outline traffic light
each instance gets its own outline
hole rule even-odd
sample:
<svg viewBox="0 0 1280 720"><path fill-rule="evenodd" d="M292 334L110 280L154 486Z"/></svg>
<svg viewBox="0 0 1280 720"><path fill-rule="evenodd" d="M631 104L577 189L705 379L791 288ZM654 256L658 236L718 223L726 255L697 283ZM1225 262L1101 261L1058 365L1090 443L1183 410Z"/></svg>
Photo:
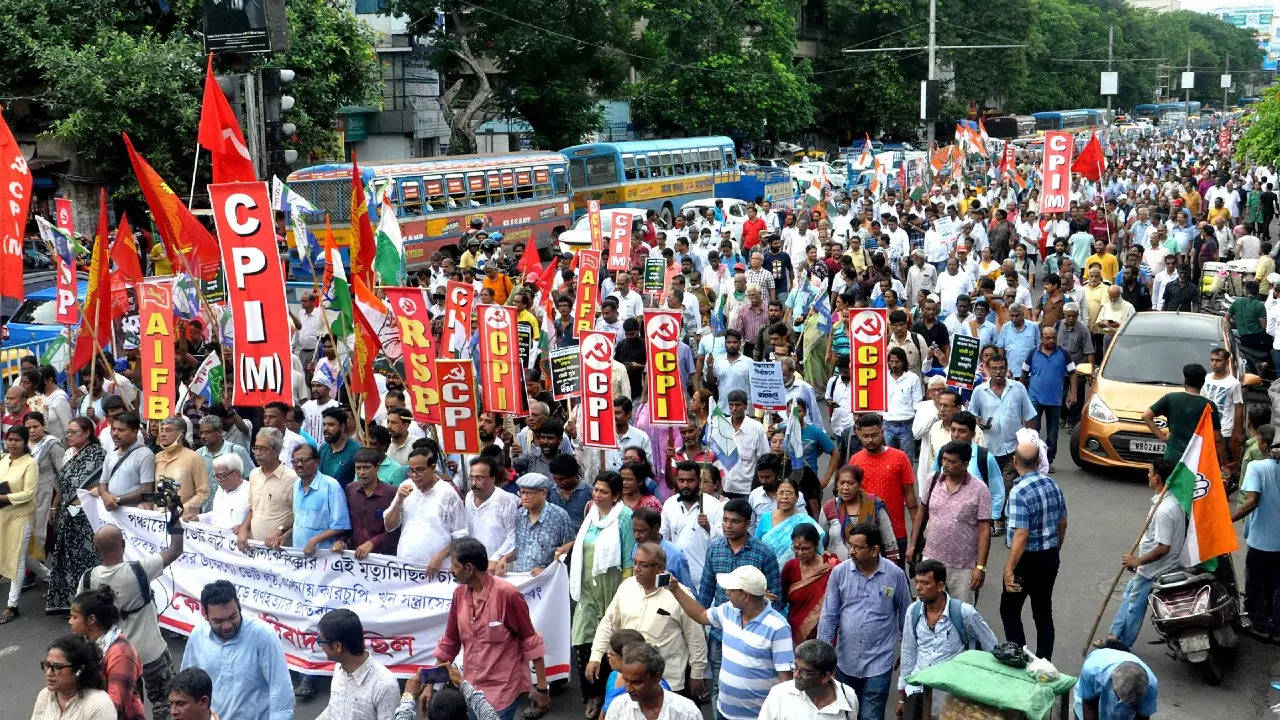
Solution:
<svg viewBox="0 0 1280 720"><path fill-rule="evenodd" d="M286 93L286 86L295 80L296 74L292 69L268 68L262 70L263 114L267 154L268 174L283 177L288 174L288 167L298 161L298 151L288 146L292 141L297 131L297 124L285 120L286 114L295 107L296 100L293 96Z"/></svg>

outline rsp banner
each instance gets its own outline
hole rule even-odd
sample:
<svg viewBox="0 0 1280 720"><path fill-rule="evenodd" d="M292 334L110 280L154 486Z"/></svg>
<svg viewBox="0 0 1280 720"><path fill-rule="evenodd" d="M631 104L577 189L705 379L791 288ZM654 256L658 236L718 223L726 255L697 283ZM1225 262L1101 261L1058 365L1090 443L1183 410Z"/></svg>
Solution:
<svg viewBox="0 0 1280 720"><path fill-rule="evenodd" d="M630 269L631 263L632 221L633 217L631 213L615 212L612 219L611 237L606 267L607 271L626 271Z"/></svg>
<svg viewBox="0 0 1280 720"><path fill-rule="evenodd" d="M266 182L241 182L209 185L209 190L228 288L228 304L233 310L234 344L234 387L232 403L236 405L262 406L275 401L291 403L290 329L283 274L274 229L274 220Z"/></svg>
<svg viewBox="0 0 1280 720"><path fill-rule="evenodd" d="M851 317L847 331L851 342L851 387L852 399L850 408L852 412L887 412L888 402L887 334L888 328L887 309L864 309L858 311Z"/></svg>
<svg viewBox="0 0 1280 720"><path fill-rule="evenodd" d="M142 420L162 420L174 416L177 381L175 373L175 346L173 311L173 281L145 281L138 286L138 297L140 324L139 351L141 362L143 402Z"/></svg>
<svg viewBox="0 0 1280 720"><path fill-rule="evenodd" d="M1042 166L1041 171L1042 181L1040 205L1040 213L1066 212L1069 208L1071 185L1070 181L1072 158L1075 146L1073 133L1061 131L1050 131L1045 134Z"/></svg>
<svg viewBox="0 0 1280 720"><path fill-rule="evenodd" d="M517 327L517 313L516 308L496 305L480 305L478 309L480 354L484 410L502 414L524 416L524 379L520 361Z"/></svg>
<svg viewBox="0 0 1280 720"><path fill-rule="evenodd" d="M614 333L599 331L583 332L579 347L581 356L582 400L583 421L581 431L582 444L586 447L605 449L617 449L617 441L612 390L612 377L615 337Z"/></svg>
<svg viewBox="0 0 1280 720"><path fill-rule="evenodd" d="M581 250L577 253L579 277L576 292L574 311L575 324L574 335L580 340L584 332L589 331L594 327L596 314L600 306L601 299L599 295L599 278L601 259L601 253L597 250Z"/></svg>
<svg viewBox="0 0 1280 720"><path fill-rule="evenodd" d="M252 541L246 554L237 550L235 534L198 523L185 524L184 554L152 583L161 626L189 635L202 620L199 599L203 586L218 579L234 583L244 615L265 623L277 636L289 667L312 674L331 674L333 666L316 642L318 621L329 609L350 609L362 618L369 654L401 678L437 663L432 654L444 631L455 585L447 572L428 573L423 566L376 553L358 561L350 550L342 553L318 552L309 558L296 549L271 550ZM567 573L558 565L552 565L536 577L520 574L505 578L522 591L529 606L532 622L544 638L548 679L569 677L569 601ZM125 537L125 560L139 560L157 555L168 545L164 513L123 506L108 514L99 499L82 490L79 495L85 514L95 531L107 523L117 525Z"/></svg>
<svg viewBox="0 0 1280 720"><path fill-rule="evenodd" d="M650 424L655 425L682 426L688 422L684 388L681 379L678 364L678 351L681 334L682 313L678 311L645 310L644 315L644 336L646 341L648 370L647 399L650 410Z"/></svg>
<svg viewBox="0 0 1280 720"><path fill-rule="evenodd" d="M425 288L384 287L389 307L397 321L404 363L406 386L410 393L410 406L414 420L435 424L441 423L439 396L434 364L436 353L431 344L431 319L428 312L430 304Z"/></svg>
<svg viewBox="0 0 1280 720"><path fill-rule="evenodd" d="M478 454L482 448L478 431L478 415L476 405L476 386L472 361L468 359L455 359L437 358L435 364L441 399L442 429L440 438L443 451L447 454Z"/></svg>
<svg viewBox="0 0 1280 720"><path fill-rule="evenodd" d="M57 252L53 254L56 271L56 322L66 325L73 325L79 322L80 316L77 301L77 285L76 260L73 254L69 263L65 263ZM75 237L74 218L71 199L66 198L55 198L55 225L66 232L69 237Z"/></svg>

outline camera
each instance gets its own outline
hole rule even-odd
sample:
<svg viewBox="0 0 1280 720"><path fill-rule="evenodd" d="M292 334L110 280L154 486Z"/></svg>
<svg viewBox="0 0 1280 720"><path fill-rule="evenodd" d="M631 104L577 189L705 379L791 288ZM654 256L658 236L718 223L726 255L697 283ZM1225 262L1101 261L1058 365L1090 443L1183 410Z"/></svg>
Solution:
<svg viewBox="0 0 1280 720"><path fill-rule="evenodd" d="M155 492L142 493L141 498L143 502L151 503L158 508L162 508L168 511L171 524L177 521L181 518L183 507L183 502L179 494L178 481L168 477L157 477L155 483Z"/></svg>

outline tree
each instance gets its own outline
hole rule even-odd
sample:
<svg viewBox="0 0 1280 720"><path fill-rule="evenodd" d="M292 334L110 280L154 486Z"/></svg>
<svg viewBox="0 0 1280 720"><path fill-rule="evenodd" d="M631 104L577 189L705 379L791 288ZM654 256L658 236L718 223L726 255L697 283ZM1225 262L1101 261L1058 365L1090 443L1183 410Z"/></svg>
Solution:
<svg viewBox="0 0 1280 720"><path fill-rule="evenodd" d="M1244 134L1236 144L1236 157L1252 163L1274 166L1280 158L1280 88L1272 85L1262 93L1261 101L1249 109L1254 113Z"/></svg>

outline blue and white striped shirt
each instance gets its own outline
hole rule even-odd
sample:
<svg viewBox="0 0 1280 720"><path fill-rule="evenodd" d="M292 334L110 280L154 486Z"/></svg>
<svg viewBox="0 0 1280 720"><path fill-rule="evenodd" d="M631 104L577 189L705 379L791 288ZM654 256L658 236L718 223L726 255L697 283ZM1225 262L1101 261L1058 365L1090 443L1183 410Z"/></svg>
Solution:
<svg viewBox="0 0 1280 720"><path fill-rule="evenodd" d="M743 626L741 611L726 602L711 609L707 614L711 626L723 632L722 662L718 681L720 690L718 695L717 712L729 720L753 720L759 716L761 708L771 688L779 683L779 673L791 671L794 659L791 629L785 617L766 603L762 612Z"/></svg>

